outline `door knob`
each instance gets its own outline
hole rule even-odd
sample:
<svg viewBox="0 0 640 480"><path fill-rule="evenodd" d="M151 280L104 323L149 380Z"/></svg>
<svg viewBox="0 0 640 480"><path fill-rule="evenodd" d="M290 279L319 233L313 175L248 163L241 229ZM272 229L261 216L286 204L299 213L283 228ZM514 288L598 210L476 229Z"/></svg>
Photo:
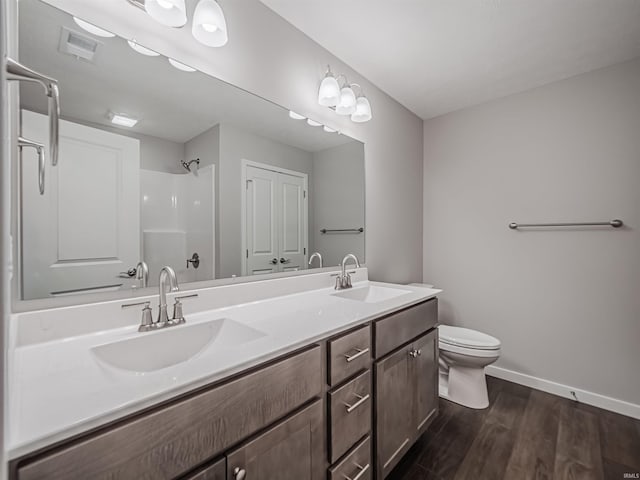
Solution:
<svg viewBox="0 0 640 480"><path fill-rule="evenodd" d="M290 263L290 259L280 258L280 263L283 264Z"/></svg>
<svg viewBox="0 0 640 480"><path fill-rule="evenodd" d="M278 263L278 259L277 258L273 258L270 262L271 264L276 265Z"/></svg>
<svg viewBox="0 0 640 480"><path fill-rule="evenodd" d="M246 472L245 470L240 468L241 467L236 467L233 472L235 480L244 480L246 477Z"/></svg>

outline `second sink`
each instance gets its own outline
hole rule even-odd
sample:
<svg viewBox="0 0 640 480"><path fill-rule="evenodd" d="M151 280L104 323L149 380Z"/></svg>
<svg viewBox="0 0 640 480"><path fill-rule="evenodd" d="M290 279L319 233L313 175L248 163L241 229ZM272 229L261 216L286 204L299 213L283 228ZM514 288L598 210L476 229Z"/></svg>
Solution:
<svg viewBox="0 0 640 480"><path fill-rule="evenodd" d="M402 289L385 287L373 285L366 286L343 290L333 294L335 296L347 299L359 301L367 303L377 303L410 293L410 291Z"/></svg>
<svg viewBox="0 0 640 480"><path fill-rule="evenodd" d="M211 346L215 348L227 348L241 345L267 335L264 333L227 318L223 318L200 323L184 325L141 334L125 339L99 345L92 348L94 355L103 363L122 370L141 373L154 371L181 363L189 360Z"/></svg>

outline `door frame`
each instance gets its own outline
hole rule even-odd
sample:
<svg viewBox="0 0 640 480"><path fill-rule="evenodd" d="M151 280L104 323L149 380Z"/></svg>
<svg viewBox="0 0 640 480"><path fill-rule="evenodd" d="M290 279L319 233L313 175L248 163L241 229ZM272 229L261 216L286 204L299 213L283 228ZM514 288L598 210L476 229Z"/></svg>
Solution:
<svg viewBox="0 0 640 480"><path fill-rule="evenodd" d="M241 199L241 268L242 276L247 276L247 265L246 212L246 201L247 167L253 167L278 173L299 177L303 179L303 187L305 192L304 199L304 212L303 227L304 235L303 242L305 263L307 262L309 251L309 201L308 174L272 165L245 159L241 159L241 181L240 185Z"/></svg>

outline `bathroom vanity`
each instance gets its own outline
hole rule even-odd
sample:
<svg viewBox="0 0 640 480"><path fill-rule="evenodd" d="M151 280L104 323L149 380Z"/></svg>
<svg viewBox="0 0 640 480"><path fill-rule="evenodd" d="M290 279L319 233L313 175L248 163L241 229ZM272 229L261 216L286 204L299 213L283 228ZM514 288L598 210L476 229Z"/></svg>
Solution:
<svg viewBox="0 0 640 480"><path fill-rule="evenodd" d="M354 281L354 288L338 292L327 287L188 315L186 324L161 332L137 332L134 325L65 338L28 340L43 334L49 324L39 318L40 333L25 331L15 334L22 344L15 349L12 431L14 442L11 479L185 478L194 479L383 479L431 422L437 411L437 290L364 281ZM162 355L162 351L145 345L143 357L127 352L143 345L132 342L194 330L201 337L210 323L218 329L216 335L191 358L159 368L160 363L140 361L145 355ZM28 366L57 348L61 349L58 364L41 367L51 380L39 385ZM47 397L47 388L54 386L58 394L69 398L66 406L53 396L38 412L28 410L32 399ZM122 349L117 359L98 349L115 345ZM221 294L220 288L200 292L199 302L207 303L207 295ZM333 278L327 273L306 276L328 284ZM105 396L96 406L88 405L101 390ZM54 379L68 377L70 391ZM258 283L293 282L291 278ZM122 405L122 398L138 398ZM252 284L230 287L250 289ZM31 416L40 415L45 421L36 421ZM184 337L179 344L190 344Z"/></svg>

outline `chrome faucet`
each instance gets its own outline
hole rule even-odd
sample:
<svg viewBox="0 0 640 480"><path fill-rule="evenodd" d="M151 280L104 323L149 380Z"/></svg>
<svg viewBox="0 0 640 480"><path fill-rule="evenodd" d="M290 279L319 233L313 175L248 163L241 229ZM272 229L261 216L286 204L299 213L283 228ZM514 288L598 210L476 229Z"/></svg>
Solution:
<svg viewBox="0 0 640 480"><path fill-rule="evenodd" d="M166 326L169 321L167 313L166 286L167 278L169 281L170 292L174 292L179 290L179 288L175 271L170 266L165 266L160 270L159 279L159 309L158 318L156 324L156 328L162 328Z"/></svg>
<svg viewBox="0 0 640 480"><path fill-rule="evenodd" d="M149 273L148 265L143 261L139 261L135 268L135 278L140 281L140 287L145 289L148 285L148 281Z"/></svg>
<svg viewBox="0 0 640 480"><path fill-rule="evenodd" d="M341 274L337 276L336 280L335 289L338 290L352 288L351 278L350 274L346 272L346 265L349 260L354 260L356 268L361 267L357 258L354 254L347 254L343 259L341 263Z"/></svg>
<svg viewBox="0 0 640 480"><path fill-rule="evenodd" d="M308 263L309 266L311 266L314 259L316 258L318 259L319 267L319 268L323 268L323 262L322 255L318 252L314 252L310 257Z"/></svg>

